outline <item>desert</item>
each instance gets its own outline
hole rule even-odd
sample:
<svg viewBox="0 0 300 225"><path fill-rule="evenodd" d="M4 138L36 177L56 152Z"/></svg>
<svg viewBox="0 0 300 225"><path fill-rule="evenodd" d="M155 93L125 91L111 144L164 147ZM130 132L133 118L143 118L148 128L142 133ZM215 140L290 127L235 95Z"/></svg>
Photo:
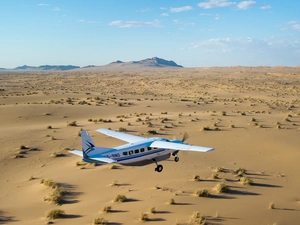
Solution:
<svg viewBox="0 0 300 225"><path fill-rule="evenodd" d="M217 225L262 224L268 225L299 224L300 218L300 163L300 67L245 67L226 67L174 68L124 70L120 68L111 70L92 68L64 71L0 71L0 144L0 224L143 224L213 224ZM98 146L113 147L125 143L96 132L97 128L108 128L146 137L156 136L170 138L181 138L186 131L189 135L188 143L197 145L214 147L216 151L205 153L179 152L180 161L175 163L172 158L161 162L164 166L163 172L155 173L153 164L144 166L98 165L83 163L80 158L68 152L73 149L81 150L80 129L88 130ZM47 214L53 210L62 210L62 215L55 219ZM119 196L126 196L125 202L115 200ZM150 134L149 130L155 130L157 135ZM58 193L58 200L53 198Z"/></svg>

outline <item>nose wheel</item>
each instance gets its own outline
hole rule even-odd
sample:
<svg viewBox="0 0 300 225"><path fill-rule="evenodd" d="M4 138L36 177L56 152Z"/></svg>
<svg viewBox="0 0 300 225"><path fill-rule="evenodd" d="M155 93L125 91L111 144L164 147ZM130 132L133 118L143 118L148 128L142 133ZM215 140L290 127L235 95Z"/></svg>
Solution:
<svg viewBox="0 0 300 225"><path fill-rule="evenodd" d="M178 162L179 161L179 157L176 155L174 159L175 162Z"/></svg>
<svg viewBox="0 0 300 225"><path fill-rule="evenodd" d="M159 165L155 159L151 159L155 162L156 166L155 171L158 172L162 172L163 168L163 167L160 163Z"/></svg>

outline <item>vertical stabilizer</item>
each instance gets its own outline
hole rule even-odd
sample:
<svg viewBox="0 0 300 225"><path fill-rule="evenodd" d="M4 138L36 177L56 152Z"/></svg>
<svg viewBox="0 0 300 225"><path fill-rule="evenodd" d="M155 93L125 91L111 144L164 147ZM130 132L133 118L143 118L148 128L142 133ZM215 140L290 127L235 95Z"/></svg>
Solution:
<svg viewBox="0 0 300 225"><path fill-rule="evenodd" d="M87 156L89 152L93 151L95 147L95 145L91 137L87 131L86 130L82 130L80 134L81 134L82 146L83 158L88 158L88 156Z"/></svg>

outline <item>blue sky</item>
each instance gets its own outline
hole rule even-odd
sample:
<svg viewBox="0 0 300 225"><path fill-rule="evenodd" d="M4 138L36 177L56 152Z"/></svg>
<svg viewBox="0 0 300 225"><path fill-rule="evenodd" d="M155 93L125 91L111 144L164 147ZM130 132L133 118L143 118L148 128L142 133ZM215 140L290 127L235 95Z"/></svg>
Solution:
<svg viewBox="0 0 300 225"><path fill-rule="evenodd" d="M0 0L0 67L11 68L21 65L37 66L46 64L55 65L104 65L116 60L127 61L139 60L156 56L162 58L173 61L185 67L230 66L240 65L245 66L300 66L300 1L288 0L263 0L249 1L227 0L188 0L184 1L170 0L77 0Z"/></svg>

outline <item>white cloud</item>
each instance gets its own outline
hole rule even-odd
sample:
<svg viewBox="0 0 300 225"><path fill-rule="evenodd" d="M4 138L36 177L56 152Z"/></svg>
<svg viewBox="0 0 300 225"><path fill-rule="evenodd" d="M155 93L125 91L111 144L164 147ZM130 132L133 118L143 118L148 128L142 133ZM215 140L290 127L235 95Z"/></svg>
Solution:
<svg viewBox="0 0 300 225"><path fill-rule="evenodd" d="M195 26L195 23L191 22L186 23L179 20L173 20L173 23L180 25L189 26Z"/></svg>
<svg viewBox="0 0 300 225"><path fill-rule="evenodd" d="M137 12L142 12L140 13L149 12L153 11L149 8L147 8L143 9L137 10Z"/></svg>
<svg viewBox="0 0 300 225"><path fill-rule="evenodd" d="M161 16L165 16L166 17L170 15L167 13L162 13Z"/></svg>
<svg viewBox="0 0 300 225"><path fill-rule="evenodd" d="M222 7L226 7L231 6L236 4L236 2L232 2L227 0L207 0L209 1L198 3L198 5L199 7L207 9L211 8Z"/></svg>
<svg viewBox="0 0 300 225"><path fill-rule="evenodd" d="M215 20L219 20L220 19L220 15L218 14L215 15Z"/></svg>
<svg viewBox="0 0 300 225"><path fill-rule="evenodd" d="M207 40L203 40L196 43L191 43L189 50L201 60L201 63L206 66L211 65L249 65L253 66L264 65L264 66L271 65L298 65L300 57L300 38L286 39L278 37L273 37L266 39L257 39L249 37L247 38L215 38Z"/></svg>
<svg viewBox="0 0 300 225"><path fill-rule="evenodd" d="M45 3L42 3L38 4L38 6L48 6L50 5Z"/></svg>
<svg viewBox="0 0 300 225"><path fill-rule="evenodd" d="M158 21L150 22L133 21L113 21L108 24L111 26L116 26L120 28L127 28L144 27L162 27L159 23Z"/></svg>
<svg viewBox="0 0 300 225"><path fill-rule="evenodd" d="M271 6L269 5L262 5L260 8L260 9L265 10L267 9L271 9Z"/></svg>
<svg viewBox="0 0 300 225"><path fill-rule="evenodd" d="M79 19L81 20L78 20L76 21L82 23L86 21L83 19Z"/></svg>
<svg viewBox="0 0 300 225"><path fill-rule="evenodd" d="M60 11L62 10L58 7L56 7L52 9L54 10L52 11Z"/></svg>
<svg viewBox="0 0 300 225"><path fill-rule="evenodd" d="M186 11L189 11L194 9L190 6L185 6L183 7L176 8L172 8L171 7L170 12L175 13Z"/></svg>
<svg viewBox="0 0 300 225"><path fill-rule="evenodd" d="M241 9L245 10L254 6L255 4L256 6L256 2L254 1L243 1L239 3L238 3L237 7L240 9Z"/></svg>

